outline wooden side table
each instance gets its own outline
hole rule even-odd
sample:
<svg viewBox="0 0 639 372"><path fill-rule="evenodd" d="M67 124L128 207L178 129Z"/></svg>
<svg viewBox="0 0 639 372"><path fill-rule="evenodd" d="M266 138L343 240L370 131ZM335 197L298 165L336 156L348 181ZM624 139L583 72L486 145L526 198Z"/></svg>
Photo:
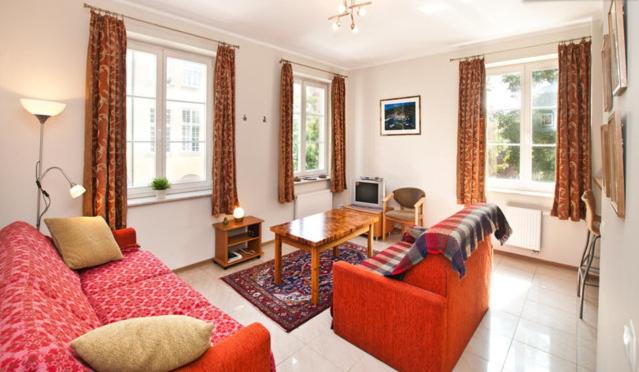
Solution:
<svg viewBox="0 0 639 372"><path fill-rule="evenodd" d="M387 224L386 229L386 234L382 234L382 226L383 226L382 222L383 216L382 209L369 208L351 205L346 205L342 207L349 210L359 211L357 212L365 213L377 217L377 219L374 225L374 238L379 239L383 239L387 235L393 230L393 224Z"/></svg>
<svg viewBox="0 0 639 372"><path fill-rule="evenodd" d="M263 220L252 216L245 216L241 222L236 222L232 218L226 226L223 222L213 224L215 231L215 253L214 262L226 269L231 266L255 258L259 258L263 254L262 247L262 226ZM243 256L240 258L229 262L229 251L235 251Z"/></svg>

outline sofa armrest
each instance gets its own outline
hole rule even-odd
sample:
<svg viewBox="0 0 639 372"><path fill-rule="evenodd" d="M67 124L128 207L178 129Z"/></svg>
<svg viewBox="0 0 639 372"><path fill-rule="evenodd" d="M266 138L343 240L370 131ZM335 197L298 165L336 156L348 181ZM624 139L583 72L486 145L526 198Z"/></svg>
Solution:
<svg viewBox="0 0 639 372"><path fill-rule="evenodd" d="M447 298L411 285L404 282L384 277L359 266L355 266L344 262L336 262L333 266L334 285L333 302L333 326L335 333L395 368L404 371L414 371L421 370L427 365L429 371L441 371L446 350L447 307Z"/></svg>
<svg viewBox="0 0 639 372"><path fill-rule="evenodd" d="M136 232L134 228L123 228L125 229L114 230L113 233L115 239L119 246L122 251L134 249L138 249L140 247L137 242Z"/></svg>
<svg viewBox="0 0 639 372"><path fill-rule="evenodd" d="M180 368L175 371L184 372L194 372L199 371L218 372L267 372L271 370L271 357L270 334L266 328L259 323L253 323L248 326L241 329L234 334L213 345L198 359L187 365Z"/></svg>

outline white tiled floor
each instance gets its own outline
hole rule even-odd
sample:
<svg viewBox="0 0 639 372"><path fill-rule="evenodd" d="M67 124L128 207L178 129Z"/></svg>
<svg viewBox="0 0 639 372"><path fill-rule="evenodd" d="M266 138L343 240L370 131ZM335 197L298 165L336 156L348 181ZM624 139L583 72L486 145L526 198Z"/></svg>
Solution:
<svg viewBox="0 0 639 372"><path fill-rule="evenodd" d="M578 318L579 303L576 293L576 273L570 270L495 254L491 293L491 307L463 353L454 371L461 372L502 371L506 372L569 371L595 371L596 357L597 288L588 288L583 321ZM179 272L180 276L208 298L210 302L244 324L260 322L271 332L272 348L278 371L392 371L393 369L333 333L330 327L331 318L328 309L289 334L245 300L219 278L273 258L273 248L271 243L264 248L264 256L260 259L225 270L214 264L204 264ZM391 244L395 237L386 242L375 242L375 249L380 250ZM354 241L362 245L366 244L365 239L359 238ZM290 253L293 249L285 246L283 254Z"/></svg>

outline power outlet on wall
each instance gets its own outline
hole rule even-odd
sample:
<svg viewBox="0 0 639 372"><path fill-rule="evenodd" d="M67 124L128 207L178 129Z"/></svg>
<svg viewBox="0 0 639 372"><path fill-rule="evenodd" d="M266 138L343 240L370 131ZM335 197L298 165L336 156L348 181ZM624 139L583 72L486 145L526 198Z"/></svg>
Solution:
<svg viewBox="0 0 639 372"><path fill-rule="evenodd" d="M636 337L634 324L632 319L630 319L628 324L624 325L623 337L623 341L626 353L627 358L632 372L636 372Z"/></svg>

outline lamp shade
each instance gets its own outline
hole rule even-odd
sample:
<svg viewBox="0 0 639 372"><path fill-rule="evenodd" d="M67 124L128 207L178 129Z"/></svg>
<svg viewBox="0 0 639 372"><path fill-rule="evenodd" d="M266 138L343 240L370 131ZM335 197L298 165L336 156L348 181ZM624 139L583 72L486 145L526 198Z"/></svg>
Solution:
<svg viewBox="0 0 639 372"><path fill-rule="evenodd" d="M244 216L245 213L243 208L238 206L233 211L233 216L236 221L238 221L238 222L243 220Z"/></svg>
<svg viewBox="0 0 639 372"><path fill-rule="evenodd" d="M23 107L29 112L34 115L38 115L50 117L55 116L61 113L65 108L66 104L60 102L41 100L35 99L21 98L20 101Z"/></svg>
<svg viewBox="0 0 639 372"><path fill-rule="evenodd" d="M73 184L69 191L72 198L75 199L79 197L85 193L86 189L81 185L77 184Z"/></svg>

